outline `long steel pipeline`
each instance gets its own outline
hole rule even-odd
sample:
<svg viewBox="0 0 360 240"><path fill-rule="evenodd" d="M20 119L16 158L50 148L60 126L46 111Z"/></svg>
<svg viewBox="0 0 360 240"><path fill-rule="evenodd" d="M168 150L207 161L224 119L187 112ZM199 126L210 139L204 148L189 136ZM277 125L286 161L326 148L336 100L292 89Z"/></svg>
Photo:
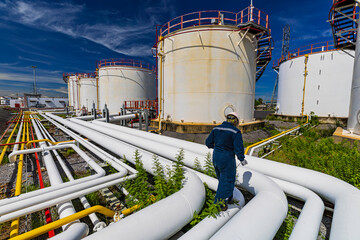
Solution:
<svg viewBox="0 0 360 240"><path fill-rule="evenodd" d="M119 229L122 229L121 234L127 238L131 238L134 234L139 237L137 239L143 238L162 239L170 236L178 231L192 219L195 210L199 212L204 202L205 196L204 186L201 181L195 179L199 178L190 171L186 174L187 178L184 188L178 192L146 208L137 214L134 214L118 223L108 227L97 234L94 234L89 238L101 235L104 236L119 235ZM106 139L106 145L105 147L121 156L125 156L128 162L136 163L132 157L134 148L123 144L120 146L119 141L98 133L94 133L97 141L103 143ZM139 150L144 167L150 173L154 174L154 170L152 164L154 160L152 154ZM56 118L56 120L64 121L73 127L76 131L81 132L85 129L85 132L95 132L92 130L88 130L74 123ZM160 158L159 160L162 165L166 168L171 166L171 161ZM169 222L168 215L170 212L175 212L178 217ZM142 228L146 228L146 231L131 231L135 227L137 230L140 226L138 225L141 224ZM144 212L149 212L153 213L149 215L147 214L143 215ZM116 232L112 231L113 228L116 228ZM159 231L160 226L163 231ZM148 221L150 217L152 221ZM82 134L86 136L83 132Z"/></svg>
<svg viewBox="0 0 360 240"><path fill-rule="evenodd" d="M50 152L46 151L43 151L42 154L43 160L46 167L49 179L51 185L59 185L63 183L63 181ZM76 213L71 201L67 202L63 202L63 203L57 205L57 209L59 214L60 219L71 215L75 213ZM44 139L41 132L36 123L34 119L31 119L32 124L34 128L35 133L38 139ZM74 224L84 224L77 221L76 222L68 224L64 226L63 225L63 230L66 230ZM18 152L13 152L13 153L9 155L9 159L13 161L14 161L11 155L16 156ZM45 148L46 144L45 142L40 142L39 144L41 148Z"/></svg>
<svg viewBox="0 0 360 240"><path fill-rule="evenodd" d="M255 225L245 225L248 227L240 234L244 236L244 232L248 232L252 236L257 236L257 239L271 239L276 233L287 213L287 203L285 195L275 183L259 173L242 168L239 171L241 178L237 180L241 181L241 185L256 195L252 201L255 199L264 204L254 205L247 204L240 213L247 209L248 215L240 216L244 221L251 216L257 216L256 221L251 223ZM102 140L99 139L99 136L106 137L101 133L82 127L78 124L73 123L50 114L46 114L50 117L73 129L92 140L101 144ZM132 155L132 149L135 149L122 142L120 155ZM108 139L105 147L112 151ZM263 231L253 231L260 226L263 228ZM193 162L185 157L185 158L185 162ZM143 155L147 153L144 151L138 150ZM268 213L270 210L271 214L260 214L263 212ZM147 162L143 160L145 168ZM162 148L166 152L167 149ZM250 181L252 185L248 185ZM270 221L272 224L268 225ZM120 146L118 143L118 149Z"/></svg>
<svg viewBox="0 0 360 240"><path fill-rule="evenodd" d="M99 232L93 234L87 237L88 240L95 239L117 239L120 235L125 239L167 239L179 231L184 226L192 220L195 211L199 212L202 208L205 200L205 189L201 180L192 172L185 172L185 181L182 189L168 197L157 202L147 207L142 210L127 217L111 225ZM169 216L175 216L170 218Z"/></svg>
<svg viewBox="0 0 360 240"><path fill-rule="evenodd" d="M138 136L143 139L141 142L145 139L155 142L160 142L168 145L176 146L180 146L188 151L197 152L202 155L206 154L209 150L203 145L176 139L158 135L147 133L145 132L113 125L106 123L94 122L92 123L101 126L105 126L108 128L130 134L134 136ZM252 161L249 161L249 168L255 169L266 174L271 171L271 175L277 178L281 179L283 175L281 171L277 171L272 165L271 167L271 161L267 167L269 171L265 172L260 168L254 167L253 162L259 163L257 165L261 166L262 164L258 162L263 161L256 158ZM323 174L312 171L314 175L309 178L313 185L317 185L317 180L315 180L319 174L321 176L325 174ZM309 230L311 232L315 231L319 228L317 227L319 223L314 224L308 224ZM303 185L300 177L299 181L296 182L297 185ZM318 219L318 212L314 217L314 219ZM286 167L289 165L280 164ZM327 185L325 188L326 189L330 188ZM249 159L249 156L246 156L246 159ZM294 172L293 175L299 175ZM287 170L283 170L284 174ZM303 218L307 218L304 214ZM346 219L341 220L346 222ZM316 192L314 188L311 189ZM168 146L166 149L169 150ZM294 167L297 169L302 169L298 168ZM303 169L306 171L311 171L307 170ZM309 216L313 216L312 214Z"/></svg>
<svg viewBox="0 0 360 240"><path fill-rule="evenodd" d="M61 167L65 174L69 180L69 181L73 181L75 180L72 174L67 166L56 150L52 150L53 153ZM106 225L105 223L100 221L94 212L88 215L90 219L94 226L93 230L96 231L103 229ZM55 140L49 133L45 128L39 121L40 120L36 120L43 134L43 136L45 136L52 141L56 141ZM85 209L87 209L91 207L90 203L87 200L85 196L80 196L79 199Z"/></svg>

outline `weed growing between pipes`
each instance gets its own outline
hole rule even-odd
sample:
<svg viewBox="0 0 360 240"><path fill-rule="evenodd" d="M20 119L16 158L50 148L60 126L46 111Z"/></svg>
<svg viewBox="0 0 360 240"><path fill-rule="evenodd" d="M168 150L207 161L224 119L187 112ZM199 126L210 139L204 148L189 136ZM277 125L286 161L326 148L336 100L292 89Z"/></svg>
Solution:
<svg viewBox="0 0 360 240"><path fill-rule="evenodd" d="M173 169L164 168L159 161L158 156L154 155L154 165L153 167L155 174L153 178L154 185L151 184L150 176L146 172L143 166L139 152L136 150L134 155L135 161L135 168L138 172L138 176L133 180L127 181L125 184L125 188L129 193L126 197L126 203L129 208L137 205L138 209L139 210L174 193L178 191L182 188L182 182L184 178L184 173L182 167L183 166L184 152L182 148L176 157L176 161L173 165Z"/></svg>
<svg viewBox="0 0 360 240"><path fill-rule="evenodd" d="M292 209L289 205L289 209L286 217L278 231L274 238L274 240L288 240L294 227L296 220L298 217L300 213L292 211Z"/></svg>
<svg viewBox="0 0 360 240"><path fill-rule="evenodd" d="M202 210L198 213L195 211L193 219L190 223L191 228L207 217L211 217L216 218L218 213L220 212L220 210L224 203L224 201L221 201L215 204L214 201L215 197L215 193L211 190L210 190L208 186L205 182L204 184L206 192L206 197L204 206ZM185 226L184 230L188 230Z"/></svg>

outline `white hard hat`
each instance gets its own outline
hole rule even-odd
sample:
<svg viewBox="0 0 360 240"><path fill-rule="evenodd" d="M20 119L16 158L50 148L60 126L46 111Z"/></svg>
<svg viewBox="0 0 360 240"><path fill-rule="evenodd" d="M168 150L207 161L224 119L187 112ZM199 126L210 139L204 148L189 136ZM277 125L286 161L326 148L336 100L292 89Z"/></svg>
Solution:
<svg viewBox="0 0 360 240"><path fill-rule="evenodd" d="M229 115L235 116L238 120L239 122L239 117L237 113L235 112L231 112L227 114L226 117Z"/></svg>

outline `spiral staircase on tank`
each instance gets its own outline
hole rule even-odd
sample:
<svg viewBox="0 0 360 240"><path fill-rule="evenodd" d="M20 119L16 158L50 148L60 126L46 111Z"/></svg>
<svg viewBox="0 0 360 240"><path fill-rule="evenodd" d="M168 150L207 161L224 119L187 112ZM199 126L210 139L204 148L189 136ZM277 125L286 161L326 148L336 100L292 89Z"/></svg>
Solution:
<svg viewBox="0 0 360 240"><path fill-rule="evenodd" d="M329 16L329 21L331 25L333 34L335 48L340 49L346 49L353 50L355 49L356 35L357 25L356 21L359 15L359 9L356 5L356 0L333 0L333 4L330 11Z"/></svg>

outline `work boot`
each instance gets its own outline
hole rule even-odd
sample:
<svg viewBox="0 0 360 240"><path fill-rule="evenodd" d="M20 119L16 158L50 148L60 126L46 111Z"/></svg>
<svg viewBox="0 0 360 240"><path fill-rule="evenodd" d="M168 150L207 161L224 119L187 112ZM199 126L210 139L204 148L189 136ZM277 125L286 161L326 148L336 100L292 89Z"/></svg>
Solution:
<svg viewBox="0 0 360 240"><path fill-rule="evenodd" d="M222 204L221 211L225 211L229 208L228 207L227 203L223 203L225 204Z"/></svg>

